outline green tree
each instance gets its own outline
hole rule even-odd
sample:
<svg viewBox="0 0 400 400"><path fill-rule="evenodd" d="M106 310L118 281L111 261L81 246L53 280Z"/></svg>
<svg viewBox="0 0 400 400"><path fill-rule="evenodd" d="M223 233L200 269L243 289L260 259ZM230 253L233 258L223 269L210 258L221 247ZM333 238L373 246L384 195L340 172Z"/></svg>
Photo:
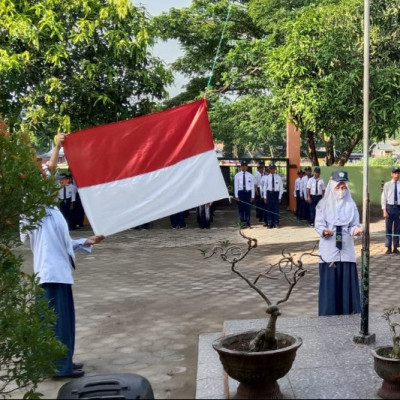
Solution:
<svg viewBox="0 0 400 400"><path fill-rule="evenodd" d="M224 151L226 156L240 157L243 153L247 152L251 154L258 151L273 158L276 157L285 157L287 147L283 145L285 132L285 120L274 105L272 96L264 95L256 97L250 95L246 95L229 102L215 101L212 105L210 112L210 117L213 134L215 139L225 143Z"/></svg>
<svg viewBox="0 0 400 400"><path fill-rule="evenodd" d="M272 115L265 121L270 121L275 112L280 112L282 120L292 120L301 131L302 140L307 146L308 154L314 165L318 164L316 149L321 145L327 149L327 164L343 165L353 150L362 140L363 93L363 0L325 0L311 1L251 0L231 2L232 11L214 73L212 90L217 94L230 94L229 99L251 95L262 104L266 95L272 96ZM397 50L399 31L400 0L385 1L377 0L371 6L370 138L377 141L393 135L397 131L400 110L399 93L399 58ZM218 45L216 38L222 31L229 4L223 0L204 1L194 0L189 8L171 12L161 18L164 35L179 39L185 52L182 58L175 63L175 68L192 77L204 77L210 74L213 57ZM231 133L237 130L236 125L231 127ZM229 102L224 98L223 102L228 108Z"/></svg>
<svg viewBox="0 0 400 400"><path fill-rule="evenodd" d="M31 146L28 134L8 133L4 121L0 120L0 398L14 390L24 389L26 398L37 398L41 395L36 392L38 383L55 373L55 360L65 355L65 347L54 337L53 326L56 318L53 310L49 309L47 301L40 297L43 291L39 286L37 278L33 275L26 275L21 272L22 258L16 254L16 248L20 242L19 225L21 215L26 220L26 229L33 229L45 214L45 206L54 204L57 191L54 179L43 179L36 161L36 156Z"/></svg>
<svg viewBox="0 0 400 400"><path fill-rule="evenodd" d="M31 132L39 138L51 138L59 131L68 132L132 117L149 112L157 99L161 99L166 96L165 86L172 82L172 76L161 60L152 56L149 51L155 40L154 30L143 8L133 6L129 0L72 0L67 2L60 0L0 0L0 111L8 124L10 131L22 129Z"/></svg>
<svg viewBox="0 0 400 400"><path fill-rule="evenodd" d="M282 22L277 29L279 40L265 41L266 62L264 66L268 86L281 103L281 108L288 117L292 117L300 129L309 146L309 153L313 163L317 164L314 142L318 142L324 145L327 151L328 164L343 165L357 144L362 140L363 100L363 2L359 0L346 0L338 1L325 0L303 6L291 12L290 17ZM399 57L388 40L398 29L397 18L393 18L399 11L399 1L376 1L371 9L372 28L371 33L371 71L370 77L371 97L370 130L371 137L378 141L393 135L397 128L400 110L398 103L399 94L397 81L400 70L394 61ZM264 15L264 5L271 2L253 0L253 15L255 19ZM259 23L269 25L265 19Z"/></svg>
<svg viewBox="0 0 400 400"><path fill-rule="evenodd" d="M207 88L211 123L215 140L225 143L225 151L226 155L239 156L245 152L252 152L259 149L269 154L275 148L275 157L284 155L275 146L284 144L285 120L278 115L273 99L263 83L259 61L263 56L259 43L264 34L263 30L258 27L250 17L247 10L247 1L232 2L225 0L195 0L189 8L173 9L159 17L155 21L162 37L178 39L184 51L184 55L173 64L174 68L190 78L185 92L166 102L167 107L174 106L204 96ZM219 55L214 69L213 64L219 44ZM221 42L221 36L225 26L225 33ZM225 25L229 11L229 19Z"/></svg>

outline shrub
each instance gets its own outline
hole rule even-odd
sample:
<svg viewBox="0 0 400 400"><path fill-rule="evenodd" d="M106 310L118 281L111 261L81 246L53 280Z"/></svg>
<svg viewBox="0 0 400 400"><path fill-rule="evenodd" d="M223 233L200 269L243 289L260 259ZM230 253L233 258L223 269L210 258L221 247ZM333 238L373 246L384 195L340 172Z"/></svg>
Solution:
<svg viewBox="0 0 400 400"><path fill-rule="evenodd" d="M35 151L31 147L29 137L21 133L8 133L4 121L0 120L0 398L17 389L24 389L26 398L40 398L40 393L35 392L39 383L55 372L55 361L64 355L66 348L54 337L53 328L56 317L52 309L49 309L47 301L41 297L42 291L35 276L22 273L22 258L16 255L17 248L20 243L19 234L19 223L21 216L26 220L26 229L34 229L45 214L45 207L54 204L57 189L54 178L44 179L37 164Z"/></svg>

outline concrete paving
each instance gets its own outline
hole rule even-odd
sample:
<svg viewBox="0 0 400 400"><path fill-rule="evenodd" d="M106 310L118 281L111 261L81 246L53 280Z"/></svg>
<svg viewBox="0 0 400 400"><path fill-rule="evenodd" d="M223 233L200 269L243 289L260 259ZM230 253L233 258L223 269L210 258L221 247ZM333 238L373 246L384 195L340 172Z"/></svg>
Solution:
<svg viewBox="0 0 400 400"><path fill-rule="evenodd" d="M149 230L129 230L111 236L95 247L91 256L78 255L76 264L74 292L77 319L75 361L85 363L86 374L135 373L145 376L153 387L155 399L194 398L196 394L197 364L199 336L208 333L220 332L225 320L263 318L265 314L263 301L217 257L205 260L198 249L212 246L222 240L228 240L232 243L244 243L235 225L237 217L237 208L233 205L217 209L212 229L201 229L197 226L195 212L191 210L187 222L187 229L171 230L168 217L151 223ZM313 228L298 220L288 211L281 211L281 229L267 229L257 222L246 233L258 239L259 245L247 259L246 267L250 271L256 271L280 258L283 250L298 254L312 250L319 239ZM381 313L384 307L400 303L400 293L397 286L400 278L400 255L384 255L384 222L377 217L371 224L370 262L371 266L370 309ZM308 272L292 293L291 299L282 306L283 317L316 316L318 291L318 259L307 257L306 264ZM39 390L47 398L56 398L59 388L70 379L48 379L40 385ZM24 269L31 272L32 259L28 245L20 249L25 258ZM269 281L271 298L282 293L282 282ZM73 238L84 237L92 234L90 227L71 232ZM357 245L357 255L361 254L361 240ZM22 397L16 392L13 397Z"/></svg>
<svg viewBox="0 0 400 400"><path fill-rule="evenodd" d="M370 345L358 344L354 341L354 335L358 336L360 332L360 315L352 315L321 317L302 316L298 317L279 317L278 324L279 331L302 338L302 345L297 351L295 360L288 374L277 381L284 399L380 399L377 393L382 384L382 379L374 372L374 360L370 350L378 346L391 346L391 342L387 322L381 317L381 313L371 312L369 316L370 333L374 333L376 341ZM212 345L215 340L222 336L220 332L200 335L198 358L198 365L196 399L218 399L235 398L239 382L229 377L224 372L218 356ZM246 331L257 331L265 327L266 319L255 319L251 320L236 320L224 322L224 334L235 334Z"/></svg>

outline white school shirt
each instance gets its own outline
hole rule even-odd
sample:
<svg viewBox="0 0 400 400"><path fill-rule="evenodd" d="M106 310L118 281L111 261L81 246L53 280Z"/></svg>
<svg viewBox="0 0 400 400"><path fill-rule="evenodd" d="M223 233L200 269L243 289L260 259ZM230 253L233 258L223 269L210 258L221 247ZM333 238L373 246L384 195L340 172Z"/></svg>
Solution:
<svg viewBox="0 0 400 400"><path fill-rule="evenodd" d="M381 196L381 206L382 210L386 210L386 206L387 204L391 205L395 205L394 198L394 194L395 182L392 178L392 180L385 183L383 189ZM400 183L398 180L397 183L397 203L400 204Z"/></svg>
<svg viewBox="0 0 400 400"><path fill-rule="evenodd" d="M304 197L304 199L307 199L307 185L308 181L311 177L311 174L309 178L308 175L304 175L301 179L301 194L300 192L301 197Z"/></svg>
<svg viewBox="0 0 400 400"><path fill-rule="evenodd" d="M263 174L262 174L257 170L255 173L255 185L258 187L260 187L262 176L263 178Z"/></svg>
<svg viewBox="0 0 400 400"><path fill-rule="evenodd" d="M263 198L266 199L267 197L267 191L271 191L274 189L275 192L279 192L279 199L281 199L283 194L283 183L281 178L280 175L271 173L265 177L265 181L263 194ZM272 184L272 180L274 180L274 187Z"/></svg>
<svg viewBox="0 0 400 400"><path fill-rule="evenodd" d="M251 197L253 198L255 197L254 178L252 174L246 171L245 174L245 189L243 186L243 171L240 171L235 175L234 180L234 189L236 199L238 196L238 191L243 190L251 191Z"/></svg>
<svg viewBox="0 0 400 400"><path fill-rule="evenodd" d="M29 233L31 249L33 254L33 265L34 273L38 275L40 284L47 283L51 283L74 284L72 269L73 270L71 259L75 260L74 252L81 252L90 253L93 246L83 246L86 239L71 240L67 223L60 210L56 207L48 207L46 210L47 215L41 220L40 225L34 230Z"/></svg>
<svg viewBox="0 0 400 400"><path fill-rule="evenodd" d="M261 179L260 184L260 193L262 198L266 198L264 197L264 193L266 190L266 184L267 176L269 176L264 174Z"/></svg>
<svg viewBox="0 0 400 400"><path fill-rule="evenodd" d="M71 201L74 202L76 201L76 194L77 190L75 185L71 184L69 184L65 186L66 191L66 195L65 199L67 199L71 198ZM58 195L58 199L60 200L64 200L64 187L61 187L59 190Z"/></svg>
<svg viewBox="0 0 400 400"><path fill-rule="evenodd" d="M317 187L318 184L318 195L323 195L323 190L325 190L325 186L324 181L322 178L318 178L318 179L314 176L309 179L308 180L307 185L307 189L310 189L310 195L316 195Z"/></svg>
<svg viewBox="0 0 400 400"><path fill-rule="evenodd" d="M294 197L297 197L297 193L295 192L300 191L301 191L301 179L303 179L299 177L297 178L296 178L294 186Z"/></svg>

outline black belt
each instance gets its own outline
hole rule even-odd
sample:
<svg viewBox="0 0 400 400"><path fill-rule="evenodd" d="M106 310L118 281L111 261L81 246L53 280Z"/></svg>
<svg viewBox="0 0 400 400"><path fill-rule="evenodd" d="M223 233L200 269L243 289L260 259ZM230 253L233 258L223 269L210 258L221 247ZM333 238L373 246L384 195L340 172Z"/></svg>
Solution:
<svg viewBox="0 0 400 400"><path fill-rule="evenodd" d="M386 206L390 208L397 208L400 206L398 205L393 205L387 204Z"/></svg>
<svg viewBox="0 0 400 400"><path fill-rule="evenodd" d="M244 192L247 193L252 191L250 190L239 190L239 192Z"/></svg>

